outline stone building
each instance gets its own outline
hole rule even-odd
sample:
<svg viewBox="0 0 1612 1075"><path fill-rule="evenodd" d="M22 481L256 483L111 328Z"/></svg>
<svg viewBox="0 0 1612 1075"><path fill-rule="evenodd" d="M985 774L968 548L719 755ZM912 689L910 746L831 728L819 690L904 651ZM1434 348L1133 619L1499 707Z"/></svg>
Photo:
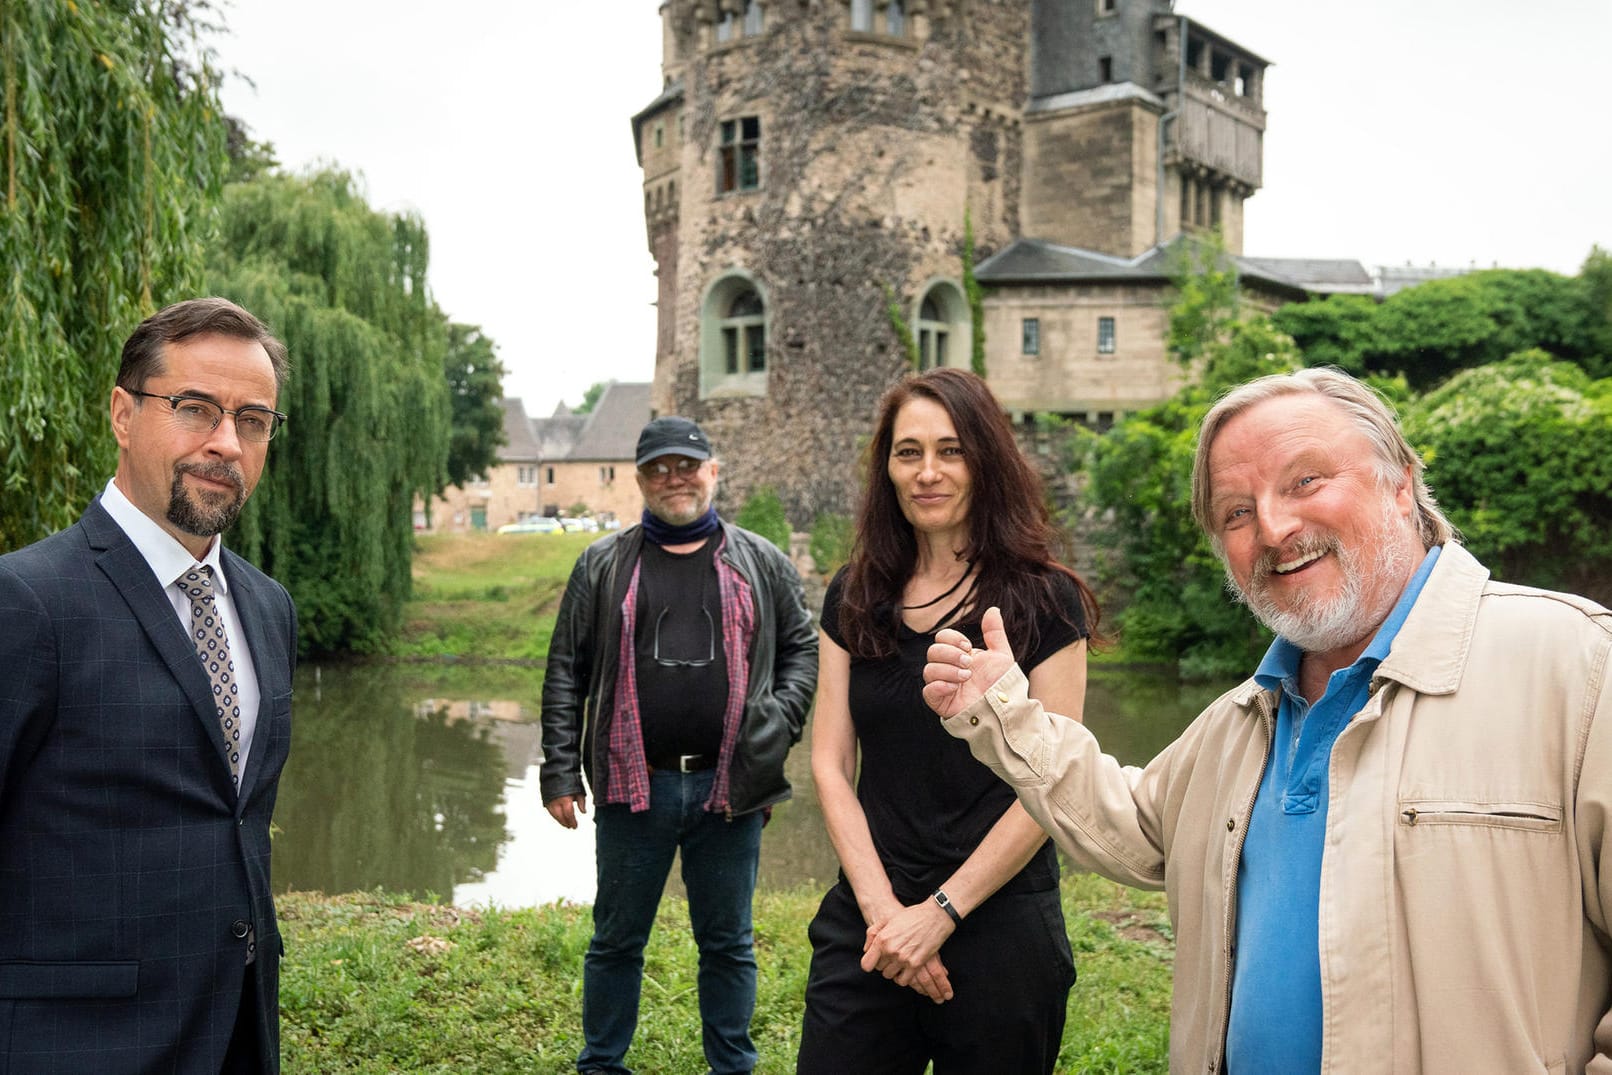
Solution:
<svg viewBox="0 0 1612 1075"><path fill-rule="evenodd" d="M643 383L610 382L587 415L560 413L547 419L536 419L531 423L539 448L539 515L591 515L604 522L636 522L644 505L635 478L634 461L638 434L649 419L650 385Z"/></svg>
<svg viewBox="0 0 1612 1075"><path fill-rule="evenodd" d="M415 504L415 530L433 532L489 530L536 516L588 516L602 524L635 522L642 509L642 499L633 476L637 433L649 419L650 384L610 382L587 414L571 414L562 404L552 417L532 419L519 398L502 399L504 440L495 463L482 478L446 490L432 501L429 515L423 502Z"/></svg>
<svg viewBox="0 0 1612 1075"><path fill-rule="evenodd" d="M819 511L849 511L859 484L857 460L880 393L912 366L906 335L919 365L970 366L975 316L963 260L971 237L976 277L990 288L980 307L988 380L1010 412L1056 411L1098 425L1172 394L1181 375L1163 349L1171 239L1216 228L1231 255L1242 254L1243 204L1261 185L1265 59L1173 10L1171 0L663 0L663 91L633 118L649 246L657 264L659 317L651 409L695 417L723 449L727 510L761 484L776 487L795 526L805 528ZM1369 279L1356 263L1247 261L1244 282L1269 305Z"/></svg>

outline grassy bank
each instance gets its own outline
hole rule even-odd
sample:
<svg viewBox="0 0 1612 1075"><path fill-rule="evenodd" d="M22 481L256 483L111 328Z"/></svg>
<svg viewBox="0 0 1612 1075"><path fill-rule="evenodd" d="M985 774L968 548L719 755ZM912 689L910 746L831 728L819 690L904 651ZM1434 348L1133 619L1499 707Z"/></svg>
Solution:
<svg viewBox="0 0 1612 1075"><path fill-rule="evenodd" d="M282 969L282 1040L287 1073L568 1073L579 1046L581 961L592 928L588 908L565 904L523 911L471 911L368 893L329 898L294 893L279 901L289 955ZM1089 876L1067 877L1062 891L1078 968L1058 1070L1062 1072L1165 1072L1168 1017L1171 945L1161 896L1134 892ZM639 1072L675 1075L703 1072L695 979L696 956L682 900L665 901L648 951L639 1032L628 1061ZM757 1072L792 1073L810 950L804 931L822 893L805 890L758 895L755 928L760 993L752 1032L762 1057Z"/></svg>
<svg viewBox="0 0 1612 1075"><path fill-rule="evenodd" d="M282 1041L287 1075L310 1073L569 1073L580 1044L580 975L592 924L588 908L565 904L520 911L472 911L380 892L329 896L293 892L279 900L288 956L282 967ZM575 558L595 535L474 535L437 535L420 539L406 635L394 651L397 658L432 662L422 673L442 692L443 668L464 674L465 694L536 699L555 610ZM1136 892L1090 876L1066 874L1062 894L1080 977L1070 999L1059 1072L1165 1072L1172 942L1161 896ZM697 960L682 899L667 897L648 951L639 1031L629 1062L644 1075L702 1073L696 982ZM756 900L756 944L760 995L752 1029L765 1073L792 1073L810 952L805 929L822 893L817 889L762 893Z"/></svg>

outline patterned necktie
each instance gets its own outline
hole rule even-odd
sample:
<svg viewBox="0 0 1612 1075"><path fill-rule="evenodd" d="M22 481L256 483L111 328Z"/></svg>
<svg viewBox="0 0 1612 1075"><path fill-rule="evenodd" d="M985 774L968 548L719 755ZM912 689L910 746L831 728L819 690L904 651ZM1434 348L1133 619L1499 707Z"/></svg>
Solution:
<svg viewBox="0 0 1612 1075"><path fill-rule="evenodd" d="M233 664L222 618L215 605L212 567L198 564L177 582L191 601L190 633L197 652L209 676L217 713L227 745L232 780L238 793L240 774L241 711Z"/></svg>

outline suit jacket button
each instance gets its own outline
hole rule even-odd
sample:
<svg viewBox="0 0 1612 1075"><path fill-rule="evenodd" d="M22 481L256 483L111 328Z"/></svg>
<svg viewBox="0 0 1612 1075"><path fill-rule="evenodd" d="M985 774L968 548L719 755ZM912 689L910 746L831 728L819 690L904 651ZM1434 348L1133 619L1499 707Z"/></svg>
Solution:
<svg viewBox="0 0 1612 1075"><path fill-rule="evenodd" d="M237 920L232 923L231 932L236 939L245 939L248 935L250 931L249 924L243 920Z"/></svg>

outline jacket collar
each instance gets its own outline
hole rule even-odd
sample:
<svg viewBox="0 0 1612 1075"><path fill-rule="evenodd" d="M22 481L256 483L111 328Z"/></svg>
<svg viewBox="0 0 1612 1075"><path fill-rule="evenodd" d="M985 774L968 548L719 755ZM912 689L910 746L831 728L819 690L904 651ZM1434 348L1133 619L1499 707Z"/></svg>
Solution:
<svg viewBox="0 0 1612 1075"><path fill-rule="evenodd" d="M1454 693L1459 685L1469 653L1480 601L1491 573L1462 546L1450 542L1444 546L1432 572L1395 639L1391 651L1377 669L1373 680L1394 680L1422 694L1437 695ZM1232 690L1228 699L1243 710L1251 709L1263 689L1251 676Z"/></svg>
<svg viewBox="0 0 1612 1075"><path fill-rule="evenodd" d="M1392 650L1376 671L1379 679L1391 679L1425 695L1453 694L1459 686L1470 649L1480 602L1491 572L1460 545L1447 542L1425 586L1395 640Z"/></svg>

